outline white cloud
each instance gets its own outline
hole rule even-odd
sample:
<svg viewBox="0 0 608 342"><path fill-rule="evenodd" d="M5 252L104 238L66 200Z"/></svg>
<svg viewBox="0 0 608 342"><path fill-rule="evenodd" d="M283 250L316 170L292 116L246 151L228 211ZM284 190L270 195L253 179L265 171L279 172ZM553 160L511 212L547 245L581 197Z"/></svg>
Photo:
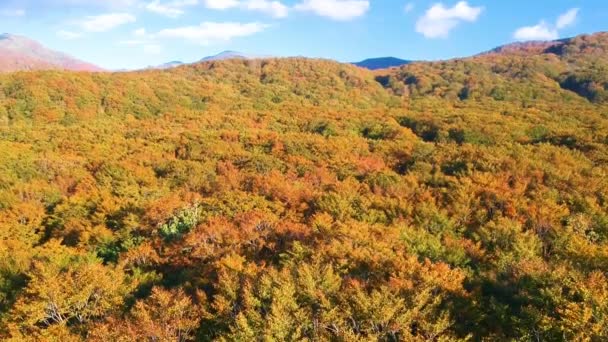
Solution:
<svg viewBox="0 0 608 342"><path fill-rule="evenodd" d="M557 30L552 28L545 22L541 21L538 25L523 27L518 29L514 34L514 38L518 40L553 40L557 39L559 35Z"/></svg>
<svg viewBox="0 0 608 342"><path fill-rule="evenodd" d="M22 17L26 15L26 11L22 9L0 9L0 16L11 17Z"/></svg>
<svg viewBox="0 0 608 342"><path fill-rule="evenodd" d="M268 25L256 22L248 23L226 22L204 22L197 26L188 26L162 30L155 35L160 38L176 38L185 39L193 42L207 45L219 41L228 41L233 38L249 36L262 31L268 27Z"/></svg>
<svg viewBox="0 0 608 342"><path fill-rule="evenodd" d="M73 40L82 37L82 34L65 30L61 30L57 32L57 36L58 36L63 39L68 40Z"/></svg>
<svg viewBox="0 0 608 342"><path fill-rule="evenodd" d="M238 8L245 10L258 11L277 18L284 18L288 16L289 8L281 2L276 0L204 0L204 4L208 9L223 10Z"/></svg>
<svg viewBox="0 0 608 342"><path fill-rule="evenodd" d="M554 40L559 38L559 31L574 24L577 18L579 10L578 8L573 8L558 17L555 25L551 25L544 21L539 22L538 25L521 27L514 32L514 39L526 41L531 40Z"/></svg>
<svg viewBox="0 0 608 342"><path fill-rule="evenodd" d="M277 18L284 18L288 16L289 11L287 6L278 1L260 0L249 0L242 5L249 10L259 11L267 14Z"/></svg>
<svg viewBox="0 0 608 342"><path fill-rule="evenodd" d="M126 24L135 22L136 18L132 15L125 13L109 13L111 14L106 14L94 16L88 16L83 20L79 22L82 29L88 32L105 32L115 28Z"/></svg>
<svg viewBox="0 0 608 342"><path fill-rule="evenodd" d="M579 9L577 8L573 8L568 11L560 16L557 21L556 26L558 30L565 28L572 25L576 20L578 15Z"/></svg>
<svg viewBox="0 0 608 342"><path fill-rule="evenodd" d="M139 0L46 0L52 4L61 5L78 5L76 6L85 5L89 5L111 7L128 7L136 4Z"/></svg>
<svg viewBox="0 0 608 342"><path fill-rule="evenodd" d="M99 9L107 9L113 11L126 11L136 6L140 5L143 0L13 0L16 2L27 4L28 6L40 9L44 8L53 7L64 10L67 8L74 8L74 7L90 9L94 8ZM0 0L1 3L7 0Z"/></svg>
<svg viewBox="0 0 608 342"><path fill-rule="evenodd" d="M139 0L73 0L71 1L77 2L81 2L86 4L91 3L97 3L101 5L108 6L116 8L121 8L133 6L139 2Z"/></svg>
<svg viewBox="0 0 608 342"><path fill-rule="evenodd" d="M427 10L427 12L416 22L416 31L428 38L447 38L451 30L458 26L462 22L475 22L483 11L483 7L472 7L465 1L461 1L449 9L441 3L436 4Z"/></svg>
<svg viewBox="0 0 608 342"><path fill-rule="evenodd" d="M320 16L327 17L334 20L342 21L351 20L364 15L370 9L370 1L366 0L304 0L295 6L296 10L312 12Z"/></svg>
<svg viewBox="0 0 608 342"><path fill-rule="evenodd" d="M232 8L237 7L241 4L239 0L204 0L204 5L208 8L210 9L223 10Z"/></svg>
<svg viewBox="0 0 608 342"><path fill-rule="evenodd" d="M412 2L408 3L407 3L404 8L405 13L409 13L412 12L415 8L415 4Z"/></svg>
<svg viewBox="0 0 608 342"><path fill-rule="evenodd" d="M159 0L155 0L145 5L144 8L149 11L158 14L166 16L172 18L177 18L185 13L183 7L193 6L199 3L197 0L177 0L165 3L163 3Z"/></svg>
<svg viewBox="0 0 608 342"><path fill-rule="evenodd" d="M145 7L148 11L166 16L168 17L175 18L183 14L184 12L182 9L178 8L170 7L166 5L163 5L157 0L146 5Z"/></svg>

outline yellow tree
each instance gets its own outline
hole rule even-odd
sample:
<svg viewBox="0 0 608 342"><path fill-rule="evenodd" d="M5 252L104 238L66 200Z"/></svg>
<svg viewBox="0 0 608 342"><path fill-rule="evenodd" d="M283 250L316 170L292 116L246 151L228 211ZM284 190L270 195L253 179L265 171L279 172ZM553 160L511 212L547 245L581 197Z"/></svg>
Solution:
<svg viewBox="0 0 608 342"><path fill-rule="evenodd" d="M12 335L27 334L39 334L44 330L57 325L79 327L95 319L103 318L110 313L120 307L128 290L122 270L109 266L105 266L96 258L86 254L80 254L71 249L61 245L56 241L50 241L32 263L31 269L27 273L29 280L28 284L17 300L12 310L9 326Z"/></svg>
<svg viewBox="0 0 608 342"><path fill-rule="evenodd" d="M155 286L150 297L142 301L138 301L126 319L117 318L113 317L105 322L96 326L92 331L89 338L95 341L148 341L171 342L183 342L193 340L201 319L205 316L205 310L193 303L192 299L181 290L169 291ZM198 294L199 299L204 302L204 295Z"/></svg>

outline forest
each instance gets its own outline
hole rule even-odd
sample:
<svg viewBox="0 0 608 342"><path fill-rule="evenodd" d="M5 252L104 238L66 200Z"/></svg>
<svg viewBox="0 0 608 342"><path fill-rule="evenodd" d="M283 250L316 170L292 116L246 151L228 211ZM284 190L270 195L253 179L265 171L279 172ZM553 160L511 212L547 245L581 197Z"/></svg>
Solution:
<svg viewBox="0 0 608 342"><path fill-rule="evenodd" d="M608 341L608 34L599 33L547 44L513 45L468 58L436 62L419 62L392 69L371 71L333 61L299 58L214 61L164 70L110 73L48 71L0 73L0 339L8 341L577 341Z"/></svg>

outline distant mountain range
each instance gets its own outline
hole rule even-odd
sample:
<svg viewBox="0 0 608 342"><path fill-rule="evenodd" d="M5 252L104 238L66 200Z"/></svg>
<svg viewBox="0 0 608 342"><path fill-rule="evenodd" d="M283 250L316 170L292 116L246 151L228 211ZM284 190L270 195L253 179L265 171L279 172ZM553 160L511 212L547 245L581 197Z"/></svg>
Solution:
<svg viewBox="0 0 608 342"><path fill-rule="evenodd" d="M23 36L5 33L0 35L0 72L43 70L52 69L78 71L104 71L103 69L93 64L82 61L63 53L50 49L35 41ZM513 54L526 55L547 52L559 55L564 52L560 50L570 39L560 39L562 40L548 41L521 42L504 45L478 55L496 54L507 55ZM148 67L148 69L168 69L184 65L205 62L218 61L230 59L248 59L269 58L269 56L253 55L235 51L225 51L216 55L205 57L193 63L185 63L181 61L172 61L161 65ZM372 58L350 64L371 70L386 69L411 64L413 61L392 57L380 57Z"/></svg>
<svg viewBox="0 0 608 342"><path fill-rule="evenodd" d="M393 57L382 57L378 58L373 58L364 60L360 62L352 63L353 64L360 67L372 70L387 69L387 68L396 67L412 63L412 61L406 60L401 59Z"/></svg>
<svg viewBox="0 0 608 342"><path fill-rule="evenodd" d="M39 70L54 69L78 71L102 71L103 69L94 65L74 58L66 54L52 50L35 41L22 36L9 34L5 33L0 35L0 72Z"/></svg>
<svg viewBox="0 0 608 342"><path fill-rule="evenodd" d="M103 71L103 69L90 63L82 61L63 53L52 50L35 41L23 36L9 34L5 33L0 35L0 72L4 72L53 69L79 71ZM392 67L396 67L411 63L411 61L401 59L393 57L370 58L353 64L360 67L372 70L384 69ZM248 54L236 51L225 51L218 54L205 57L194 63L217 61L232 59L249 59L266 58L270 56L261 56ZM169 69L193 63L186 63L181 61L172 61L156 66L152 66L147 69Z"/></svg>
<svg viewBox="0 0 608 342"><path fill-rule="evenodd" d="M154 67L150 67L153 69L168 69L184 65L184 63L180 61L170 61L172 62L165 63L161 65Z"/></svg>
<svg viewBox="0 0 608 342"><path fill-rule="evenodd" d="M373 58L351 64L372 70L387 69L385 68L397 67L411 63L412 61L391 57L382 57L378 58ZM269 56L261 56L251 55L235 51L225 51L216 55L205 57L197 62L206 62L223 60L234 59L251 59L264 58ZM153 69L167 69L187 64L179 61L173 61L154 67L150 67Z"/></svg>
<svg viewBox="0 0 608 342"><path fill-rule="evenodd" d="M205 62L222 60L233 59L252 59L263 58L263 56L259 56L247 54L235 51L225 51L213 56L211 56L205 57L200 60L200 62Z"/></svg>

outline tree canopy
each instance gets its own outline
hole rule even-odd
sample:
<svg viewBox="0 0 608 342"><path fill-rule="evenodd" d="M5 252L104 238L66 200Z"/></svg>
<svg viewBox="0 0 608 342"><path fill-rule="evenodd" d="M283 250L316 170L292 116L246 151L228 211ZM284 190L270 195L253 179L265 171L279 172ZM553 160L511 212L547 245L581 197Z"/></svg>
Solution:
<svg viewBox="0 0 608 342"><path fill-rule="evenodd" d="M604 341L608 336L608 34L596 34L544 46L514 46L466 59L406 65L398 69L371 71L330 61L298 58L208 62L174 69L123 73L23 72L0 75L0 336L5 340L110 341L298 341L317 340L442 341L523 340Z"/></svg>

